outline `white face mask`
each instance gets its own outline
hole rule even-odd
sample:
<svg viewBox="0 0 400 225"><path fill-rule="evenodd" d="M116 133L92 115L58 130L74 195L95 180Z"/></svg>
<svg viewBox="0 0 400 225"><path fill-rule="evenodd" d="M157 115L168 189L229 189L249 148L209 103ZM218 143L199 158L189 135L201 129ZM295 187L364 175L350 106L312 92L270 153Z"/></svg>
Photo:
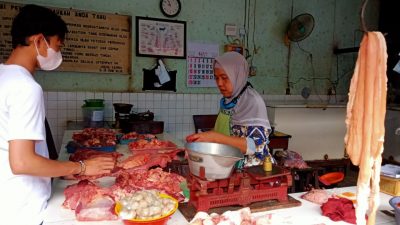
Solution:
<svg viewBox="0 0 400 225"><path fill-rule="evenodd" d="M46 40L47 39L44 39L47 46L47 57L43 57L39 52L35 40L35 45L37 53L37 59L39 63L39 67L43 70L47 71L54 70L60 66L62 62L62 55L60 51L57 52L49 46Z"/></svg>

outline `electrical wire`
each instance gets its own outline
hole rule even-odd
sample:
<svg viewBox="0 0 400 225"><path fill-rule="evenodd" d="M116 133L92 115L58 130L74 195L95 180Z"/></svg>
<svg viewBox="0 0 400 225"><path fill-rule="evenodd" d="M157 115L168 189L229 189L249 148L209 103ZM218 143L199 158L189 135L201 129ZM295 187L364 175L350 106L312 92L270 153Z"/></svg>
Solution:
<svg viewBox="0 0 400 225"><path fill-rule="evenodd" d="M290 94L290 67L291 51L291 45L290 41L288 47L287 64L287 68L286 85L286 94ZM294 19L293 18L293 14L294 4L293 0L291 2L291 9L290 20Z"/></svg>
<svg viewBox="0 0 400 225"><path fill-rule="evenodd" d="M348 76L352 74L354 70L354 65L352 68L345 72L340 76L339 75L339 58L337 54L336 57L336 80L333 80L329 78L325 77L315 77L315 72L313 62L312 53L308 51L303 48L297 43L298 46L300 50L308 54L310 60L312 72L312 77L310 78L300 77L295 81L290 83L291 86L295 85L301 81L313 82L313 87L317 95L321 101L323 101L322 100L316 89L316 85L315 81L318 80L326 80L328 81L335 92L334 97L336 102L337 100L336 88L338 87L339 83L342 79L346 77L350 80L352 76ZM327 101L329 102L331 97L331 96L328 95Z"/></svg>
<svg viewBox="0 0 400 225"><path fill-rule="evenodd" d="M333 13L333 24L332 41L334 43L336 43L336 11L337 3L335 0L334 4ZM337 91L336 90L336 86L335 86L331 83L332 86L331 87L335 96L335 101L336 99L337 94L336 96ZM338 70L338 59L336 54L337 63L336 61L336 70ZM332 71L332 64L330 64L330 71ZM337 80L338 74L337 72L336 76L337 74L336 78ZM332 77L332 74L329 76ZM329 97L330 99L330 94Z"/></svg>
<svg viewBox="0 0 400 225"><path fill-rule="evenodd" d="M315 81L317 80L315 77L315 72L313 60L313 56L311 52L306 50L300 46L299 42L296 42L299 49L308 55L310 62L312 72L311 76L311 80L309 81L312 81L313 88L317 96L320 100L321 101L323 101L321 97L319 92L318 91ZM330 79L328 78L323 78L325 79L332 83Z"/></svg>
<svg viewBox="0 0 400 225"><path fill-rule="evenodd" d="M247 12L247 0L245 0L245 4L244 17L243 26L245 33L243 37L242 44L243 42L243 46L246 42L246 31L247 33L246 28Z"/></svg>
<svg viewBox="0 0 400 225"><path fill-rule="evenodd" d="M368 32L368 29L365 22L364 15L365 9L368 2L368 0L363 0L362 6L360 12L360 20L361 20L360 22L362 26L362 29L364 32Z"/></svg>
<svg viewBox="0 0 400 225"><path fill-rule="evenodd" d="M246 49L250 48L249 47L249 31L248 31L250 28L250 0L248 0L247 13L247 24L246 28L247 26L246 33ZM246 60L248 58L247 54L246 56Z"/></svg>
<svg viewBox="0 0 400 225"><path fill-rule="evenodd" d="M253 53L251 57L251 66L253 66L253 61L254 57L257 52L257 50L255 40L256 21L256 6L257 0L254 0L253 11L253 35L252 39L253 43Z"/></svg>
<svg viewBox="0 0 400 225"><path fill-rule="evenodd" d="M349 81L351 79L351 76L348 75L354 72L354 66L350 69L342 74L343 75L339 76L339 55L336 55L336 79L335 81L331 81L332 85L332 87L335 91L335 97L337 92L336 89L339 85L341 80L347 76ZM357 33L361 33L361 35L365 35L363 31L359 29L355 29L353 33L353 47L356 47L357 35ZM354 65L357 59L357 54L353 54L353 65Z"/></svg>

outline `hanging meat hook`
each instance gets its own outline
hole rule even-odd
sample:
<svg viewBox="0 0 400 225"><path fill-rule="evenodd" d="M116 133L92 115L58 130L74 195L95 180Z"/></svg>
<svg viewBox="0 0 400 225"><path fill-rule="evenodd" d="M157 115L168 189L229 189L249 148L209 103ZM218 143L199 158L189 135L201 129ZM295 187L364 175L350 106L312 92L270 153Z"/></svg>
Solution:
<svg viewBox="0 0 400 225"><path fill-rule="evenodd" d="M363 27L361 27L364 32L368 32L368 30L365 23L364 14L365 10L368 0L364 0L362 4L360 15L361 25Z"/></svg>

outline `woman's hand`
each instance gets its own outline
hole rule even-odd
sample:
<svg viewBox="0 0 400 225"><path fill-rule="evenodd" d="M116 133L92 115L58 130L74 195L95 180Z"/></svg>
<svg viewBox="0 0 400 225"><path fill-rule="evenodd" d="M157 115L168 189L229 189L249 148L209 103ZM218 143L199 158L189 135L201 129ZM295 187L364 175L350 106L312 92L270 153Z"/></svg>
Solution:
<svg viewBox="0 0 400 225"><path fill-rule="evenodd" d="M190 135L186 137L186 141L189 142L213 142L217 143L221 136L226 136L222 134L214 131L206 131L208 132L195 133Z"/></svg>
<svg viewBox="0 0 400 225"><path fill-rule="evenodd" d="M100 175L106 173L110 173L112 169L114 169L116 162L116 160L112 158L108 157L97 157L92 159L84 160L84 162L86 167L85 171L83 175L89 175L87 176L96 175Z"/></svg>
<svg viewBox="0 0 400 225"><path fill-rule="evenodd" d="M209 142L223 144L229 145L238 148L244 154L246 154L247 148L247 143L246 138L242 137L229 136L213 131L206 131L208 132L196 133L192 134L186 137L186 141L189 142Z"/></svg>

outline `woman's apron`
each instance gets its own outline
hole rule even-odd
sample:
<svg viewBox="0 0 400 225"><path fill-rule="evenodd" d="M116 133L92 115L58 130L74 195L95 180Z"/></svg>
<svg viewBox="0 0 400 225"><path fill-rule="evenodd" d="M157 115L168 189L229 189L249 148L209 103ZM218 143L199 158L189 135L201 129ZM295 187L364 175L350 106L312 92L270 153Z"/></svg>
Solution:
<svg viewBox="0 0 400 225"><path fill-rule="evenodd" d="M214 131L228 136L233 136L231 135L230 122L230 118L231 116L222 111L220 111L216 120L214 128ZM244 159L240 160L235 164L235 168L240 169L242 169L244 164Z"/></svg>

